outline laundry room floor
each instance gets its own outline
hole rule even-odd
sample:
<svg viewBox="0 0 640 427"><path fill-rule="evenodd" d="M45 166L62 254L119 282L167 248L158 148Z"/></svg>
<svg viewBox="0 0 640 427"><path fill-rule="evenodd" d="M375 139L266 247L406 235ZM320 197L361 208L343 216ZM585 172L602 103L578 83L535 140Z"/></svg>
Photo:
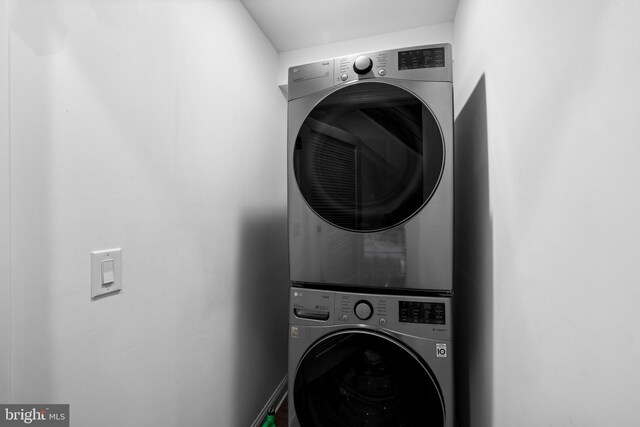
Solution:
<svg viewBox="0 0 640 427"><path fill-rule="evenodd" d="M279 427L287 427L288 419L288 401L286 397L285 398L276 412L276 425Z"/></svg>

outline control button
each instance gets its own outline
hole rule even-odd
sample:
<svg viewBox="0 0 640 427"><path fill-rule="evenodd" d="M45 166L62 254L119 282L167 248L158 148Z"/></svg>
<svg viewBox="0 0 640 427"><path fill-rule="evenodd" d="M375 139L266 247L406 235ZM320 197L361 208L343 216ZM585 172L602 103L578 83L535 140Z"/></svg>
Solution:
<svg viewBox="0 0 640 427"><path fill-rule="evenodd" d="M380 318L379 323L380 325L384 326L388 323L387 322L386 318Z"/></svg>
<svg viewBox="0 0 640 427"><path fill-rule="evenodd" d="M372 60L368 56L364 55L358 57L354 63L353 67L354 71L358 74L364 74L368 72L372 69L373 64Z"/></svg>
<svg viewBox="0 0 640 427"><path fill-rule="evenodd" d="M344 81L346 81L348 79L348 75L346 74L342 74L341 76L341 80Z"/></svg>
<svg viewBox="0 0 640 427"><path fill-rule="evenodd" d="M384 69L380 69L378 72L379 75L381 76L385 76L386 74L386 70Z"/></svg>
<svg viewBox="0 0 640 427"><path fill-rule="evenodd" d="M349 316L345 314L341 316L341 320L344 322L348 322L349 320Z"/></svg>
<svg viewBox="0 0 640 427"><path fill-rule="evenodd" d="M368 302L363 300L356 303L354 310L357 317L361 320L365 320L369 319L372 315L373 311L371 304Z"/></svg>

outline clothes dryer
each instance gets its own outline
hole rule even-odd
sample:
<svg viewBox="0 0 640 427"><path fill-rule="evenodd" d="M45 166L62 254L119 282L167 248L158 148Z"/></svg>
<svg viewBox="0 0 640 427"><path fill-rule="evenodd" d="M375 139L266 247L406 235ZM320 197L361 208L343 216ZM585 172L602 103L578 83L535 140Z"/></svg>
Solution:
<svg viewBox="0 0 640 427"><path fill-rule="evenodd" d="M288 92L288 198L290 277L294 285L326 288L372 288L407 289L448 294L452 291L453 221L453 110L451 45L441 44L352 55L289 68Z"/></svg>
<svg viewBox="0 0 640 427"><path fill-rule="evenodd" d="M292 287L290 293L288 414L290 427L357 427L361 426L394 427L454 427L454 403L453 358L450 299L445 297L405 296L353 293Z"/></svg>

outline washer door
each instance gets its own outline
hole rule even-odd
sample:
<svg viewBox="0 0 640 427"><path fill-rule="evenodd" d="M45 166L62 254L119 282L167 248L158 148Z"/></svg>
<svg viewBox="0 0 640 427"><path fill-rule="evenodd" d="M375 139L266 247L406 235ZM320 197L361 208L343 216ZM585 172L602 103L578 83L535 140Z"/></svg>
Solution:
<svg viewBox="0 0 640 427"><path fill-rule="evenodd" d="M317 215L337 227L352 231L367 232L391 228L409 219L427 203L437 187L444 165L444 141L437 122L430 109L411 92L390 84L375 82L363 82L344 87L327 96L309 113L298 132L293 155L293 168L298 186L306 202Z"/></svg>
<svg viewBox="0 0 640 427"><path fill-rule="evenodd" d="M414 353L398 342L382 334L366 331L341 331L322 339L307 351L299 363L294 382L294 406L301 427L408 427L445 426L445 410L440 390L428 368Z"/></svg>

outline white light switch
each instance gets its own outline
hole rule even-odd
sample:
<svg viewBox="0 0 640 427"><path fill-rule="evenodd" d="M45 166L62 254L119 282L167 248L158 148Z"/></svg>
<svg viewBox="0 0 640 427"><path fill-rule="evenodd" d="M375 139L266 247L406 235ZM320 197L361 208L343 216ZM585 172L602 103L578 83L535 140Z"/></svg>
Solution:
<svg viewBox="0 0 640 427"><path fill-rule="evenodd" d="M122 252L120 248L109 249L109 250L91 251L91 299L95 299L102 296L120 293L122 289Z"/></svg>
<svg viewBox="0 0 640 427"><path fill-rule="evenodd" d="M102 281L102 286L109 286L113 284L115 280L114 277L114 260L110 259L102 261L101 265Z"/></svg>

